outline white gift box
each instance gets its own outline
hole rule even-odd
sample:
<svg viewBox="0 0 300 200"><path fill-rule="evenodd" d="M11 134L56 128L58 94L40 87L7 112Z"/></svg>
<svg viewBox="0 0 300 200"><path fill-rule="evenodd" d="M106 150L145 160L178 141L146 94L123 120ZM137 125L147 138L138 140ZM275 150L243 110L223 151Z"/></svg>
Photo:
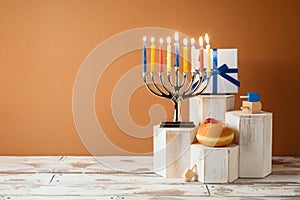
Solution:
<svg viewBox="0 0 300 200"><path fill-rule="evenodd" d="M239 82L238 81L238 60L237 49L211 49L211 63L212 75L209 83L207 87L202 94L229 94L238 93ZM194 62L197 69L199 69L199 54L200 50L195 48L194 53ZM206 50L204 50L204 68L206 68L208 61L206 54ZM221 68L224 71L220 71Z"/></svg>

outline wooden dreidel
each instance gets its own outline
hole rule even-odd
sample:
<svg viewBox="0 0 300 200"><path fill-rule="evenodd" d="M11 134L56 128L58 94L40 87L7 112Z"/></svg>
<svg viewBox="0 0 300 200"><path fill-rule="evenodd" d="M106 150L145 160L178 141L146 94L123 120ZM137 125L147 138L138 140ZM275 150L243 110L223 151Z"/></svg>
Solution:
<svg viewBox="0 0 300 200"><path fill-rule="evenodd" d="M240 98L245 98L249 101L243 101L243 104L241 108L244 113L249 114L255 114L260 112L262 108L262 105L260 101L259 103L260 97L261 96L257 93L253 92L249 92L248 91L247 96L240 96Z"/></svg>
<svg viewBox="0 0 300 200"><path fill-rule="evenodd" d="M256 102L243 101L242 107L241 108L243 113L250 114L256 114L261 112L262 106L261 102L260 101Z"/></svg>
<svg viewBox="0 0 300 200"><path fill-rule="evenodd" d="M258 102L260 99L260 95L257 93L253 92L249 92L248 91L247 96L240 96L240 98L245 99L247 99L248 102Z"/></svg>
<svg viewBox="0 0 300 200"><path fill-rule="evenodd" d="M198 177L196 173L194 172L193 171L196 166L196 165L195 163L191 169L187 169L184 173L183 175L184 181L189 182L195 177L195 180L199 179L196 177Z"/></svg>

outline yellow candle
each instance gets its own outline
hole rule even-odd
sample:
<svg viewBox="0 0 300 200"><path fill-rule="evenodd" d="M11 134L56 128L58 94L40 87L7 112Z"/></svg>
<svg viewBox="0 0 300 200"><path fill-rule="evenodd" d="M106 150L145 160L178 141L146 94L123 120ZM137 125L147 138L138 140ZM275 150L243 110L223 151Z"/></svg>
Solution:
<svg viewBox="0 0 300 200"><path fill-rule="evenodd" d="M209 40L208 34L205 34L206 46L207 60L207 72L211 72L211 54Z"/></svg>
<svg viewBox="0 0 300 200"><path fill-rule="evenodd" d="M171 37L168 37L167 40L167 60L166 58L167 64L167 72L171 72Z"/></svg>
<svg viewBox="0 0 300 200"><path fill-rule="evenodd" d="M151 66L150 71L153 72L155 71L155 46L154 41L155 41L154 37L151 37Z"/></svg>
<svg viewBox="0 0 300 200"><path fill-rule="evenodd" d="M183 44L184 44L183 51L183 72L187 73L188 71L189 73L188 64L188 46L187 48L188 40L185 38L184 37Z"/></svg>

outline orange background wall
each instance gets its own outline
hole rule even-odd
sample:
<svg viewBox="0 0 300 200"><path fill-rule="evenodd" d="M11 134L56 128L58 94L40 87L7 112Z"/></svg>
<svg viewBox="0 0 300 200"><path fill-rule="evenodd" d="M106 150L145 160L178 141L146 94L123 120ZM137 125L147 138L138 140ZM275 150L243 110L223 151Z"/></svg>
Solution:
<svg viewBox="0 0 300 200"><path fill-rule="evenodd" d="M76 131L72 114L72 90L76 75L82 61L97 44L114 34L133 28L151 26L163 27L178 30L192 37L197 37L205 32L209 33L214 47L237 47L239 51L239 78L242 84L240 94L255 90L261 94L264 109L274 113L273 150L274 155L300 155L299 106L300 30L299 26L300 14L300 0L281 0L226 0L201 1L197 0L184 1L178 0L126 0L101 1L83 0L28 0L24 1L0 0L0 155L53 155L60 154L83 155L89 154L81 142ZM96 105L98 117L110 130L109 137L123 147L130 146L130 150L136 152L148 152L152 150L152 143L150 139L134 144L127 144L127 139L115 125L106 106L112 87L121 75L133 67L140 64L140 54L129 54L112 64L111 71L114 75L105 74L100 82L96 96L102 95L106 103ZM149 119L138 113L147 111L148 107L158 101L142 88L135 95L136 106L131 102L132 117L141 125L146 124ZM118 70L117 66L122 60L122 69ZM237 99L236 108L240 106L240 100ZM164 102L167 108L171 108L168 102Z"/></svg>

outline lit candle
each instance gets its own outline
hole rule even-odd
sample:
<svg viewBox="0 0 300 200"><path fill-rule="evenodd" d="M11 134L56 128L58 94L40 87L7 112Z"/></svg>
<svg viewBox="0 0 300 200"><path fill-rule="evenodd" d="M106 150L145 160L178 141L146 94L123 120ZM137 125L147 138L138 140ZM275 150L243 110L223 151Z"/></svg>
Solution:
<svg viewBox="0 0 300 200"><path fill-rule="evenodd" d="M159 72L163 72L163 55L162 48L163 40L161 37L159 41L160 42L159 55Z"/></svg>
<svg viewBox="0 0 300 200"><path fill-rule="evenodd" d="M187 73L188 71L189 73L188 66L188 49L187 44L188 46L188 42L187 38L184 38L183 41L184 46L183 49L183 72Z"/></svg>
<svg viewBox="0 0 300 200"><path fill-rule="evenodd" d="M204 72L204 54L203 43L203 39L202 35L199 39L200 48L199 57L200 69L199 67L200 71L200 72Z"/></svg>
<svg viewBox="0 0 300 200"><path fill-rule="evenodd" d="M151 69L150 67L151 72L154 72L155 70L155 46L154 41L155 41L154 37L151 37Z"/></svg>
<svg viewBox="0 0 300 200"><path fill-rule="evenodd" d="M166 58L167 62L167 72L171 72L171 37L167 37L167 60Z"/></svg>
<svg viewBox="0 0 300 200"><path fill-rule="evenodd" d="M179 36L178 32L175 32L174 36L175 44L174 42L175 52L175 62L174 66L177 67L179 67L179 45L178 40L179 42Z"/></svg>
<svg viewBox="0 0 300 200"><path fill-rule="evenodd" d="M143 51L142 60L142 72L145 73L146 73L147 69L146 67L147 63L146 54L146 39L147 39L145 35L143 38L143 42L142 53Z"/></svg>
<svg viewBox="0 0 300 200"><path fill-rule="evenodd" d="M211 54L209 40L208 34L205 34L206 47L207 59L207 72L211 72Z"/></svg>
<svg viewBox="0 0 300 200"><path fill-rule="evenodd" d="M191 71L194 72L195 72L195 63L194 54L195 48L194 43L195 45L195 40L193 37L191 40Z"/></svg>

